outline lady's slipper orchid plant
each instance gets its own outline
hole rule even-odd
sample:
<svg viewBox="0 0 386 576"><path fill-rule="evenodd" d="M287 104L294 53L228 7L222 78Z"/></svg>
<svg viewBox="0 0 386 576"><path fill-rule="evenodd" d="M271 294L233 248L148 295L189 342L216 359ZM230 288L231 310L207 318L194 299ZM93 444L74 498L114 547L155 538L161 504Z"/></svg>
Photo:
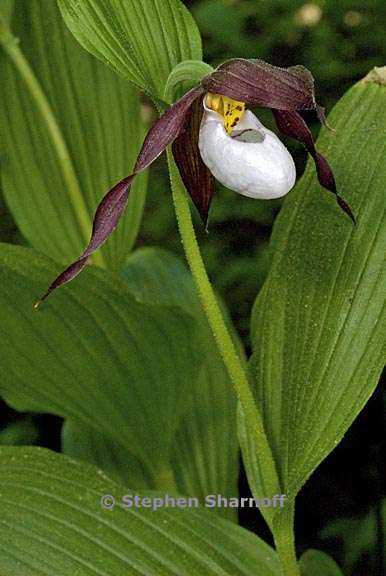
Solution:
<svg viewBox="0 0 386 576"><path fill-rule="evenodd" d="M246 196L265 199L282 197L294 186L296 176L294 163L290 154L275 134L263 126L253 113L245 108L247 104L271 109L281 133L299 140L314 159L320 184L335 195L339 205L355 223L351 208L337 193L333 173L326 159L316 151L312 135L300 112L315 109L320 120L324 121L323 110L316 104L313 78L310 72L302 66L294 66L286 69L273 66L260 60L237 59L228 60L172 105L159 119L148 132L136 162L133 173L123 179L106 194L96 210L90 242L83 253L54 280L41 300L45 299L55 288L70 281L82 270L91 254L103 244L115 228L127 204L130 187L135 176L145 169L171 144L174 157L183 181L204 222L206 222L210 205L214 194L215 178L231 189Z"/></svg>

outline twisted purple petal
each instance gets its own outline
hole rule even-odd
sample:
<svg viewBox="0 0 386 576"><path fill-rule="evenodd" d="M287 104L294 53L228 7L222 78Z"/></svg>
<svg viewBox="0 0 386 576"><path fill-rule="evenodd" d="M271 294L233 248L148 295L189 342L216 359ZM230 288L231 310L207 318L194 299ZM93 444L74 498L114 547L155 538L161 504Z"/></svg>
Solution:
<svg viewBox="0 0 386 576"><path fill-rule="evenodd" d="M186 127L173 142L172 148L174 157L185 186L199 212L204 223L206 224L210 205L215 191L215 181L210 171L202 161L198 146L199 133L203 110L201 98L196 99L186 116Z"/></svg>
<svg viewBox="0 0 386 576"><path fill-rule="evenodd" d="M287 68L277 67L258 59L252 60L238 58L227 61L210 75L203 79L202 86L208 91L222 94L237 100L245 102L253 106L258 106L282 110L300 110L317 109L314 91L314 81L311 73L304 66L295 66Z"/></svg>
<svg viewBox="0 0 386 576"><path fill-rule="evenodd" d="M86 264L89 256L105 242L116 226L128 202L128 196L131 184L136 175L146 168L164 151L166 147L174 141L186 125L186 117L194 101L205 91L201 86L197 86L188 92L167 110L152 127L147 134L136 162L133 173L123 179L110 190L101 201L95 213L90 241L83 253L54 280L36 305L36 308L57 287L69 282L79 274Z"/></svg>
<svg viewBox="0 0 386 576"><path fill-rule="evenodd" d="M316 167L319 182L325 188L334 194L338 204L341 208L351 219L355 225L356 221L354 215L349 205L337 192L334 176L332 170L327 161L316 149L312 135L306 123L300 114L295 111L287 111L273 110L276 122L279 129L283 134L294 138L301 142L305 147L314 160Z"/></svg>

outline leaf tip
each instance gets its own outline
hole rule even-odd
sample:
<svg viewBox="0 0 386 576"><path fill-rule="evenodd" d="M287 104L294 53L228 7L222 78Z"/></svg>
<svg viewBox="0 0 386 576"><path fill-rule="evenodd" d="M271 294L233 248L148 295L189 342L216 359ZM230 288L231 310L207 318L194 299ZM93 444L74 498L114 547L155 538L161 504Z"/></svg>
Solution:
<svg viewBox="0 0 386 576"><path fill-rule="evenodd" d="M374 67L362 80L362 82L367 84L370 83L375 83L377 84L386 86L386 66L382 66L384 67Z"/></svg>

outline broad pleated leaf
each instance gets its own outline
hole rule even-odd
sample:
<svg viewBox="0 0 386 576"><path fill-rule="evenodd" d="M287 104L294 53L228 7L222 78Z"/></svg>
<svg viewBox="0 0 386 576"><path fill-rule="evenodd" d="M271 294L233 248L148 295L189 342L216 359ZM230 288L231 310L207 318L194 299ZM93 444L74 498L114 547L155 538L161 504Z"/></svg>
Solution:
<svg viewBox="0 0 386 576"><path fill-rule="evenodd" d="M199 33L192 16L180 0L131 0L127 1L115 0L58 0L64 18L69 28L83 47L109 65L117 72L153 97L162 99L167 78L175 65L184 60L201 60L201 42Z"/></svg>
<svg viewBox="0 0 386 576"><path fill-rule="evenodd" d="M2 0L0 4L0 28L1 26L1 21L3 18L3 22L8 23L10 20L14 7L14 0Z"/></svg>
<svg viewBox="0 0 386 576"><path fill-rule="evenodd" d="M0 273L1 285L0 306L2 313L0 359L0 393L9 405L20 411L50 412L83 424L105 435L139 459L151 478L154 487L161 486L170 473L171 446L186 408L186 397L196 380L200 364L200 344L194 320L174 307L150 305L136 302L123 282L99 269L90 270L69 289L64 289L37 311L33 309L33 304L48 279L58 268L28 249L0 244Z"/></svg>
<svg viewBox="0 0 386 576"><path fill-rule="evenodd" d="M19 448L1 447L0 452L0 539L1 543L0 570L2 574L14 574L18 576L96 576L219 576L279 576L280 570L276 555L270 547L253 534L231 523L216 517L204 509L161 508L156 511L144 508L122 508L118 504L123 496L137 493L111 480L97 468L39 448ZM113 510L101 509L101 498L104 494L116 497L117 504Z"/></svg>
<svg viewBox="0 0 386 576"><path fill-rule="evenodd" d="M132 253L124 270L124 276L130 291L138 301L149 304L159 304L177 307L197 320L200 328L199 338L206 355L198 378L185 397L186 408L179 428L173 441L171 464L179 491L183 494L193 496L217 493L226 496L237 496L238 460L238 444L236 434L236 401L231 383L227 374L197 297L191 276L180 260L170 253L158 248L143 248ZM63 448L66 453L86 459L124 479L129 485L136 488L152 486L146 478L140 465L132 456L116 447L112 441L95 434L82 426L74 426L74 422L66 422L63 435ZM217 511L227 517L235 518L235 509L221 508Z"/></svg>
<svg viewBox="0 0 386 576"><path fill-rule="evenodd" d="M250 365L250 373L282 484L282 492L293 498L315 468L338 443L375 388L385 360L386 324L385 304L386 286L385 266L386 232L384 184L386 177L386 142L384 136L386 129L386 99L385 69L355 85L336 106L328 120L337 132L323 130L317 145L330 159L335 173L338 188L351 204L358 219L356 228L336 209L333 200L317 183L312 167L308 166L305 175L293 193L289 194L275 226L272 245L274 256L271 270L255 305L252 325L253 355ZM258 452L252 445L248 456L248 438L243 435L244 453L250 481L255 491L259 491Z"/></svg>
<svg viewBox="0 0 386 576"><path fill-rule="evenodd" d="M154 489L154 480L148 472L141 460L132 453L129 446L124 447L120 444L116 443L112 438L90 426L72 419L67 419L63 424L61 437L62 443L62 452L68 455L94 464L101 468L118 481L125 483L136 489ZM164 489L168 488L165 482Z"/></svg>
<svg viewBox="0 0 386 576"><path fill-rule="evenodd" d="M142 302L177 306L185 312L195 318L199 325L200 342L205 355L196 385L190 389L190 403L174 440L172 464L178 487L181 493L190 495L216 493L232 496L238 494L238 443L236 433L236 400L231 383L199 300L191 275L185 266L177 258L166 251L154 248L145 248L132 253L124 270L124 274L130 290ZM228 326L234 337L236 345L241 346L224 307L223 312L228 321ZM218 510L229 517L234 517L234 511L227 509Z"/></svg>
<svg viewBox="0 0 386 576"><path fill-rule="evenodd" d="M2 179L6 200L22 233L34 248L66 264L80 254L89 240L95 208L109 188L132 170L144 133L137 91L119 78L104 65L82 49L65 26L55 2L17 0L12 21L13 32L20 40L20 46L47 99L54 118L50 124L37 106L30 87L25 84L10 57L0 49L1 96L0 103L1 167ZM135 184L125 216L114 236L97 261L113 268L119 267L135 241L141 217L147 176L141 176ZM54 145L49 129L55 122L61 144Z"/></svg>

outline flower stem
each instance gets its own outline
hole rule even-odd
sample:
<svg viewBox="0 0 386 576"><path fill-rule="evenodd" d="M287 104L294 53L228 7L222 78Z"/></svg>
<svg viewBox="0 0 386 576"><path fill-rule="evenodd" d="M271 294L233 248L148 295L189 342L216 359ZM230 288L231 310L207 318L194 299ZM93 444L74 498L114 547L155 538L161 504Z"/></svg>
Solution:
<svg viewBox="0 0 386 576"><path fill-rule="evenodd" d="M59 164L68 192L84 241L88 242L91 229L91 221L67 147L59 126L48 100L40 84L18 44L18 40L14 37L8 27L3 20L0 20L0 43L22 78L44 121L53 146L57 156ZM102 266L104 262L103 255L99 252L93 254L93 262Z"/></svg>
<svg viewBox="0 0 386 576"><path fill-rule="evenodd" d="M282 566L282 572L283 576L300 576L300 573L296 557L294 537L294 503L286 505L275 519L273 532L276 550L280 559Z"/></svg>
<svg viewBox="0 0 386 576"><path fill-rule="evenodd" d="M180 235L190 269L196 285L201 302L228 373L236 391L244 413L246 424L256 443L259 448L259 460L264 478L264 488L268 496L280 492L278 478L271 450L264 429L262 420L254 399L244 368L225 323L213 289L207 274L200 252L192 221L187 195L170 150L168 148L167 155L174 203Z"/></svg>

